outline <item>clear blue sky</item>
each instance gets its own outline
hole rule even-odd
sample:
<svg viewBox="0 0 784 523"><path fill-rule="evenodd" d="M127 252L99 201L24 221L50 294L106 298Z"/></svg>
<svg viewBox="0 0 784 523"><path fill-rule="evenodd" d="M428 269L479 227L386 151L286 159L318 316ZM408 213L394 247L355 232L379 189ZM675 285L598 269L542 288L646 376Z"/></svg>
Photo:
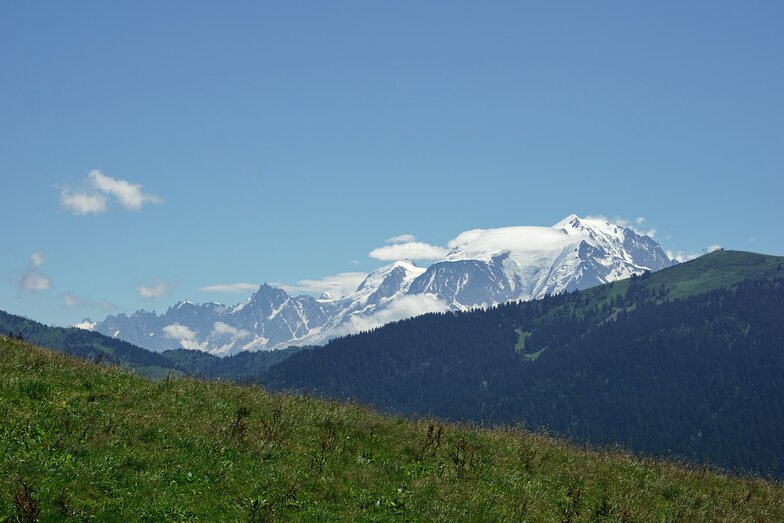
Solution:
<svg viewBox="0 0 784 523"><path fill-rule="evenodd" d="M0 165L3 235L0 245L0 308L59 325L141 308L163 310L178 299L235 303L248 295L199 290L213 284L276 282L291 283L340 273L368 271L385 263L367 255L390 237L406 233L440 246L467 228L551 224L571 213L646 220L642 227L656 229L656 239L673 252L698 252L712 244L784 255L782 216L784 183L784 3L780 2L480 2L6 2L0 4ZM143 186L141 191L112 183L112 178Z"/></svg>

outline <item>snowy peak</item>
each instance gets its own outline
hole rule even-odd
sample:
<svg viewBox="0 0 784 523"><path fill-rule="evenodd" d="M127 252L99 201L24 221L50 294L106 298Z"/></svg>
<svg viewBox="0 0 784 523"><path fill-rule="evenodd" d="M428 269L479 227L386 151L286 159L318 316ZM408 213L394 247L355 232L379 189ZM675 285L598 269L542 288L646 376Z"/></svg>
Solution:
<svg viewBox="0 0 784 523"><path fill-rule="evenodd" d="M582 223L579 217L575 214L571 214L552 226L552 228L568 230L569 229L578 229Z"/></svg>
<svg viewBox="0 0 784 523"><path fill-rule="evenodd" d="M571 236L584 236L596 240L601 239L605 241L611 241L614 239L623 240L624 232L628 229L600 218L581 218L573 214L558 222L553 229L559 229Z"/></svg>
<svg viewBox="0 0 784 523"><path fill-rule="evenodd" d="M470 230L463 233L449 244L452 249L444 259L433 264L412 284L410 292L434 294L451 308L462 309L499 303L510 300L524 300L540 298L548 294L583 288L623 278L649 270L659 270L672 264L660 246L650 238L600 218L581 218L573 213L551 227L528 226Z"/></svg>
<svg viewBox="0 0 784 523"><path fill-rule="evenodd" d="M408 260L401 260L380 268L370 273L359 286L355 293L374 292L384 285L395 285L391 282L396 282L400 285L412 281L426 270L417 266L412 262Z"/></svg>
<svg viewBox="0 0 784 523"><path fill-rule="evenodd" d="M284 290L268 285L265 281L259 288L250 298L249 302L245 305L245 309L253 307L261 311L262 314L269 315L275 310L283 306L289 300L289 296Z"/></svg>

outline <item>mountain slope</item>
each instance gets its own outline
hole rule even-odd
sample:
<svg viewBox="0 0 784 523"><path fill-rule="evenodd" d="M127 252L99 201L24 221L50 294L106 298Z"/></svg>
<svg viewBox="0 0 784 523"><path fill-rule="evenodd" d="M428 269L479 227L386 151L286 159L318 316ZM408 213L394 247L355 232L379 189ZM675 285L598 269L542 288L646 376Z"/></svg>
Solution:
<svg viewBox="0 0 784 523"><path fill-rule="evenodd" d="M709 461L737 470L748 470L784 477L784 336L784 277L780 258L750 253L719 251L666 270L582 291L464 313L433 314L384 326L376 331L335 340L322 349L305 351L271 368L263 383L274 389L295 389L328 396L361 401L385 410L489 423L519 423L533 427L544 427L580 441L602 444L617 443L644 454L683 456L695 462Z"/></svg>
<svg viewBox="0 0 784 523"><path fill-rule="evenodd" d="M602 219L582 218L572 215L551 227L513 227L466 231L450 242L448 255L425 269L406 260L398 261L370 273L353 293L342 297L291 296L283 290L264 284L246 301L231 307L215 303L197 304L181 301L161 315L140 310L132 315L109 316L94 327L100 332L157 351L179 348L204 350L217 355L228 355L247 350L265 350L296 346L322 344L335 337L371 329L387 323L428 312L469 309L517 300L529 300L560 292L581 289L668 267L674 264L653 239Z"/></svg>
<svg viewBox="0 0 784 523"><path fill-rule="evenodd" d="M380 416L356 405L342 405L295 396L270 395L257 388L179 378L155 383L115 368L100 367L0 336L0 519L11 521L95 520L100 521L631 521L779 521L784 519L784 491L780 485L763 481L732 478L708 470L687 470L668 463L634 459L620 453L587 451L541 436L505 430L488 430Z"/></svg>

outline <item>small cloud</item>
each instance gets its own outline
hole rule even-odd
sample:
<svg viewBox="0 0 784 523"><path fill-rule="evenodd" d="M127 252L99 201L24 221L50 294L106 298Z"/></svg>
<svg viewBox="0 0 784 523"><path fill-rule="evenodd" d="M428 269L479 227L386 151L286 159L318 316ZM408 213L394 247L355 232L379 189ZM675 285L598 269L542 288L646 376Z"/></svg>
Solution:
<svg viewBox="0 0 784 523"><path fill-rule="evenodd" d="M638 225L643 226L646 221L645 217L639 216L635 218L635 223Z"/></svg>
<svg viewBox="0 0 784 523"><path fill-rule="evenodd" d="M600 221L613 224L622 227L626 228L631 226L631 222L624 218L617 216L611 219L604 215L598 214L600 215L589 215L584 218L588 220Z"/></svg>
<svg viewBox="0 0 784 523"><path fill-rule="evenodd" d="M99 307L106 311L113 312L120 310L118 306L106 300L96 302L88 298L69 292L64 292L61 296L62 302L62 306L66 308L97 307Z"/></svg>
<svg viewBox="0 0 784 523"><path fill-rule="evenodd" d="M52 280L39 270L45 260L45 254L41 251L37 251L30 256L29 262L28 266L18 281L18 286L22 289L29 292L41 292L49 290L52 286Z"/></svg>
<svg viewBox="0 0 784 523"><path fill-rule="evenodd" d="M166 282L159 280L155 280L154 284L148 285L140 284L136 286L137 291L143 299L152 299L164 296L172 290L174 286Z"/></svg>
<svg viewBox="0 0 784 523"><path fill-rule="evenodd" d="M360 260L354 259L350 261L349 260L349 264L354 265L358 265Z"/></svg>
<svg viewBox="0 0 784 523"><path fill-rule="evenodd" d="M369 253L370 258L386 261L393 261L406 259L415 260L437 260L443 258L450 251L446 248L421 242L409 242L385 246L374 249Z"/></svg>
<svg viewBox="0 0 784 523"><path fill-rule="evenodd" d="M118 202L120 206L128 210L139 210L146 203L163 203L162 198L154 194L144 193L141 185L104 175L98 170L92 170L88 176L86 189L76 190L66 187L60 191L60 203L62 208L81 215L88 214L100 214L107 210L107 197L112 197Z"/></svg>
<svg viewBox="0 0 784 523"><path fill-rule="evenodd" d="M227 335L236 340L249 337L251 334L251 332L247 330L236 328L230 325L223 322L214 322L213 327L212 335Z"/></svg>
<svg viewBox="0 0 784 523"><path fill-rule="evenodd" d="M670 250L667 250L666 253L669 259L674 260L680 263L686 262L696 258L700 256L700 253L685 253L682 251L674 252Z"/></svg>
<svg viewBox="0 0 784 523"><path fill-rule="evenodd" d="M63 306L69 308L75 308L87 306L91 304L90 300L85 298L81 297L69 292L65 292L62 296Z"/></svg>
<svg viewBox="0 0 784 523"><path fill-rule="evenodd" d="M114 312L119 310L119 306L107 300L103 300L100 302L100 306L105 310L109 312Z"/></svg>
<svg viewBox="0 0 784 523"><path fill-rule="evenodd" d="M95 193L78 192L65 188L60 193L60 204L63 209L71 211L76 214L80 215L93 214L99 214L107 211L107 202L105 196Z"/></svg>
<svg viewBox="0 0 784 523"><path fill-rule="evenodd" d="M214 284L203 287L199 290L206 292L233 293L242 293L255 290L259 287L259 284L251 283L226 283L224 284Z"/></svg>
<svg viewBox="0 0 784 523"><path fill-rule="evenodd" d="M327 293L332 296L340 297L353 293L364 280L367 276L367 273L361 272L346 272L317 279L306 279L297 281L294 285L275 283L273 285L282 289L291 294L298 293L318 294Z"/></svg>
<svg viewBox="0 0 784 523"><path fill-rule="evenodd" d="M23 289L30 292L40 292L49 290L52 285L51 279L39 271L32 269L28 269L22 276L19 281L19 286Z"/></svg>
<svg viewBox="0 0 784 523"><path fill-rule="evenodd" d="M43 252L42 251L38 251L34 253L33 253L30 258L30 262L32 266L37 268L41 266L45 260L45 256Z"/></svg>
<svg viewBox="0 0 784 523"><path fill-rule="evenodd" d="M385 240L386 243L405 243L417 241L416 240L415 236L410 234L402 234L397 236L392 237Z"/></svg>
<svg viewBox="0 0 784 523"><path fill-rule="evenodd" d="M196 334L186 326L178 323L174 323L163 327L162 331L165 337L172 339L183 341L189 341L191 342L196 340Z"/></svg>
<svg viewBox="0 0 784 523"><path fill-rule="evenodd" d="M707 247L707 252L709 253L717 251L722 249L721 245L715 244L713 244Z"/></svg>
<svg viewBox="0 0 784 523"><path fill-rule="evenodd" d="M89 173L88 178L91 183L98 191L115 197L123 208L130 210L137 210L141 208L144 203L162 203L162 199L158 196L154 194L149 194L142 192L142 185L138 184L133 184L127 181L103 175L99 170L94 170Z"/></svg>

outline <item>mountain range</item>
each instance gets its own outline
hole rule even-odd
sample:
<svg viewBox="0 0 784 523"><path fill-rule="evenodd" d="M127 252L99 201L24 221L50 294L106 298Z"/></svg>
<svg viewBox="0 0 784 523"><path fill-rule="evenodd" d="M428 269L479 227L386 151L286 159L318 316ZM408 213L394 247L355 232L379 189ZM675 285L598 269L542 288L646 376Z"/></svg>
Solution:
<svg viewBox="0 0 784 523"><path fill-rule="evenodd" d="M245 351L269 350L295 346L323 344L333 338L376 328L388 323L429 312L459 311L491 306L515 300L531 300L558 293L586 288L669 267L675 263L652 237L602 219L570 216L550 227L526 226L471 230L462 233L449 243L449 253L426 268L407 260L396 261L369 274L353 293L339 297L291 296L282 289L264 284L248 299L234 306L211 302L199 304L181 300L162 314L141 310L129 315L112 315L97 323L84 322L81 326L156 351L178 348L196 349L223 356Z"/></svg>

